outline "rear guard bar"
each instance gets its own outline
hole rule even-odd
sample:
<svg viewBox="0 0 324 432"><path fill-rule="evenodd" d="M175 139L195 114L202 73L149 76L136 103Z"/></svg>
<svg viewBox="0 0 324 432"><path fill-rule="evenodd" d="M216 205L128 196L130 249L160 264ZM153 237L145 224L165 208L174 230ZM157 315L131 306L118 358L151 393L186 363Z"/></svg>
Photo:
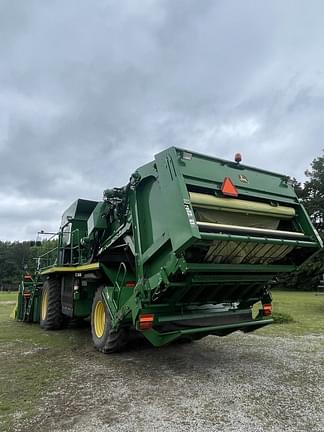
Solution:
<svg viewBox="0 0 324 432"><path fill-rule="evenodd" d="M204 336L210 334L212 334L220 336L224 336L231 333L235 331L242 331L247 333L262 327L273 323L273 318L261 319L255 319L250 321L212 326L205 327L184 329L166 332L159 332L153 328L150 330L143 332L143 335L155 346L161 346L169 343L175 340L184 336L190 336L199 335Z"/></svg>

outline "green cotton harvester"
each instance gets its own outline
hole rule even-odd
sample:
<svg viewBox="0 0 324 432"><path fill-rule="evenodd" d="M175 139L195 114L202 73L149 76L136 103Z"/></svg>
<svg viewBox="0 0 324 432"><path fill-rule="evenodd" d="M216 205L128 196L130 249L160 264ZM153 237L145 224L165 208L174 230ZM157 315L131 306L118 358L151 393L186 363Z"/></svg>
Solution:
<svg viewBox="0 0 324 432"><path fill-rule="evenodd" d="M26 275L20 286L16 317L20 321L38 322L44 330L61 329L71 319L91 318L92 339L96 348L105 353L117 351L126 345L131 329L140 332L155 346L161 346L177 339L198 339L208 335L223 336L238 330L249 332L272 323L271 294L269 290L279 273L296 271L322 249L321 241L287 176L242 165L238 154L232 162L172 147L156 155L153 161L137 169L125 187L106 190L101 202L78 199L64 212L55 249L39 257L37 270L34 276ZM253 306L256 302L260 305L258 313L253 313Z"/></svg>

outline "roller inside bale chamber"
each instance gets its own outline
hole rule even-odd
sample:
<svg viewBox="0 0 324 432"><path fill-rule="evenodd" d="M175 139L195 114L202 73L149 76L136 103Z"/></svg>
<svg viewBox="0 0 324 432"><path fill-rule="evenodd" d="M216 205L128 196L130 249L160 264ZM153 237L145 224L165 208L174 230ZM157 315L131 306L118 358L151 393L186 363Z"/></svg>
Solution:
<svg viewBox="0 0 324 432"><path fill-rule="evenodd" d="M273 234L277 230L282 220L292 220L295 215L295 209L291 207L237 199L227 198L222 198L211 195L191 192L190 196L198 225L202 229L207 229L216 230L219 232L225 231L263 233L264 235ZM239 264L243 263L250 264L269 264L283 258L293 250L293 246L266 244L258 244L246 242L230 241L213 241L208 250L204 258L204 262ZM284 233L287 235L298 236L299 233L291 231L277 231L278 237Z"/></svg>

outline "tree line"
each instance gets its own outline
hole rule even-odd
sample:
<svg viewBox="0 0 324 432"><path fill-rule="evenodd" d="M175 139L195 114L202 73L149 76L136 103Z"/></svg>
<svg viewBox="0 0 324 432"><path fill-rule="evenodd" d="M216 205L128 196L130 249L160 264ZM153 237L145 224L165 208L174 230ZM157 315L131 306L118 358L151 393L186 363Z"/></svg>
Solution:
<svg viewBox="0 0 324 432"><path fill-rule="evenodd" d="M54 248L56 244L55 241L46 240L42 242L6 242L0 241L0 290L16 288L23 272L26 267L31 274L35 270L37 257ZM294 178L292 182L298 196L302 201L320 235L324 240L324 155L314 159L309 169L305 171L306 180L303 185ZM276 287L284 289L314 290L318 284L320 278L324 271L324 252L321 252L318 256L301 271L289 276L282 275Z"/></svg>
<svg viewBox="0 0 324 432"><path fill-rule="evenodd" d="M56 240L45 240L41 242L29 241L17 242L19 241L11 242L6 242L0 241L0 290L5 290L16 289L23 274L26 270L32 274L34 273L37 265L37 258L56 247Z"/></svg>
<svg viewBox="0 0 324 432"><path fill-rule="evenodd" d="M324 241L324 149L323 155L316 158L312 162L310 168L305 171L306 180L303 185L294 178L292 181L296 192L306 209L315 227ZM292 275L283 275L276 286L281 289L302 290L315 290L324 272L324 251L321 251L307 266L300 271L296 272Z"/></svg>

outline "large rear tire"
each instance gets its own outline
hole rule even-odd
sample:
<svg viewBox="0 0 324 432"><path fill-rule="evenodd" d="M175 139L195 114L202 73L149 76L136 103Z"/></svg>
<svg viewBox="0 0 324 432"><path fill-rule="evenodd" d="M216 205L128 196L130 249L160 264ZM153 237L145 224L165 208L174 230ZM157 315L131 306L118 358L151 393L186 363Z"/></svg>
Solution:
<svg viewBox="0 0 324 432"><path fill-rule="evenodd" d="M49 330L57 330L62 328L64 321L64 317L62 313L61 306L61 290L58 278L49 278L44 282L42 290L41 302L40 307L40 325L42 329Z"/></svg>
<svg viewBox="0 0 324 432"><path fill-rule="evenodd" d="M102 287L99 287L96 292L93 300L91 316L91 329L93 342L96 349L106 354L121 351L127 343L128 339L128 332L126 328L121 327L117 330L112 328L112 323L110 314L102 297Z"/></svg>

